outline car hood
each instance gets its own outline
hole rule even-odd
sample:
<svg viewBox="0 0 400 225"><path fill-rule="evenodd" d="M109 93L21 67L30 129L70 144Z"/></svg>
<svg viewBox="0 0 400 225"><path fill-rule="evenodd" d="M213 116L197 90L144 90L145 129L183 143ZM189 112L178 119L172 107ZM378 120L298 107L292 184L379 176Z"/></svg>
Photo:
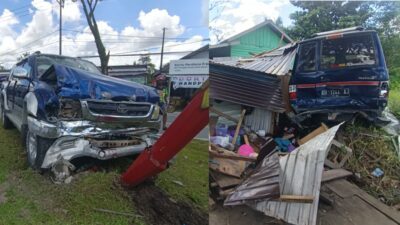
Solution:
<svg viewBox="0 0 400 225"><path fill-rule="evenodd" d="M58 96L73 99L108 99L119 101L127 101L148 102L155 103L159 102L159 97L156 89L151 87L133 82L120 79L105 75L92 73L87 71L58 64L53 64L40 78L40 80L45 82L52 86L55 86L55 90Z"/></svg>

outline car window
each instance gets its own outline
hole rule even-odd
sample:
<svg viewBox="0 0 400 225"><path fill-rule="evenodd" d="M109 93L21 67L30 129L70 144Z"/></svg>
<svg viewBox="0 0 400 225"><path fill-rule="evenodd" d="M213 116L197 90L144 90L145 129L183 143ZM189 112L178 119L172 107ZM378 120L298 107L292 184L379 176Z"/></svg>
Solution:
<svg viewBox="0 0 400 225"><path fill-rule="evenodd" d="M374 42L371 35L355 35L351 36L335 39L329 40L323 40L322 43L321 68L324 69L332 69L363 65L373 65L376 63Z"/></svg>
<svg viewBox="0 0 400 225"><path fill-rule="evenodd" d="M315 71L316 69L316 43L306 43L308 44L304 44L300 45L298 57L297 71L302 72L308 72Z"/></svg>
<svg viewBox="0 0 400 225"><path fill-rule="evenodd" d="M31 72L31 68L32 69L30 65L29 64L27 59L24 59L24 60L20 62L13 66L13 68L11 70L11 77L13 76L14 72L17 67L24 68L27 72L27 73L30 77Z"/></svg>
<svg viewBox="0 0 400 225"><path fill-rule="evenodd" d="M99 70L94 64L87 61L76 58L62 57L58 56L44 55L43 56L39 56L36 58L36 62L38 75L39 77L43 75L44 72L48 69L54 64L59 64L73 68L85 70L92 73L101 74Z"/></svg>
<svg viewBox="0 0 400 225"><path fill-rule="evenodd" d="M20 67L22 67L27 71L28 75L29 76L30 76L32 67L29 65L28 61L24 62L22 66Z"/></svg>

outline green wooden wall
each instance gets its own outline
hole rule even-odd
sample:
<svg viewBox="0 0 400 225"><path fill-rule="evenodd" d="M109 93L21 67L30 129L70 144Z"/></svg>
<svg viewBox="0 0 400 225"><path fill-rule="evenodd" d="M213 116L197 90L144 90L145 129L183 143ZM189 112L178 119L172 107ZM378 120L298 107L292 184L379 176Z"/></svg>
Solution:
<svg viewBox="0 0 400 225"><path fill-rule="evenodd" d="M266 51L271 50L278 47L281 37L280 35L273 31L267 25L256 30L244 35L239 38L239 44L233 45L231 47L231 57L251 57L250 53L260 53ZM283 39L281 45L287 44Z"/></svg>

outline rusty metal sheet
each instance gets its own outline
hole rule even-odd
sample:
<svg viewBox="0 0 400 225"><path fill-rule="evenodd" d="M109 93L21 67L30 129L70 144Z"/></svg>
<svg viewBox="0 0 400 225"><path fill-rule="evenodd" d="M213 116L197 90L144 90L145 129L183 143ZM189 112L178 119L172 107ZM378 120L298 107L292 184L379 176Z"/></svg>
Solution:
<svg viewBox="0 0 400 225"><path fill-rule="evenodd" d="M210 98L221 100L252 107L278 112L285 112L285 107L283 101L280 80L275 76L269 76L262 72L258 72L229 66L212 63L210 63Z"/></svg>
<svg viewBox="0 0 400 225"><path fill-rule="evenodd" d="M250 201L251 202L255 200L259 201L260 200L275 198L279 197L279 155L275 152L264 158L264 160L257 167L248 178L243 181L232 193L228 195L224 203L225 206L232 205L237 205L244 204Z"/></svg>

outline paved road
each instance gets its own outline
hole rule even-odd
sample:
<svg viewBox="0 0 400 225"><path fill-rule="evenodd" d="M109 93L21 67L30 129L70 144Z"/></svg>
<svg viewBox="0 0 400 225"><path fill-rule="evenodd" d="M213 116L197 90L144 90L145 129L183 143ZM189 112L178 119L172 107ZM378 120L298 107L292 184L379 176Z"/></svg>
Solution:
<svg viewBox="0 0 400 225"><path fill-rule="evenodd" d="M208 142L208 126L206 127L201 131L197 134L196 139L207 140ZM168 113L167 126L169 126L176 118L178 116L180 112L175 112L173 113Z"/></svg>

